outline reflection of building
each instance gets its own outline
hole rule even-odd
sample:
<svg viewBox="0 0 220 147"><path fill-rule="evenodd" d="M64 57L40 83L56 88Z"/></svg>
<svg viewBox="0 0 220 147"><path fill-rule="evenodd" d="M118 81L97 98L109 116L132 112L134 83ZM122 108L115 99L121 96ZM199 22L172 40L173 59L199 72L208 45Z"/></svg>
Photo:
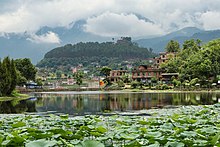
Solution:
<svg viewBox="0 0 220 147"><path fill-rule="evenodd" d="M112 70L111 72L110 70L110 75L107 77L111 80L110 81L116 82L122 79L123 75L124 77L128 71L126 70Z"/></svg>

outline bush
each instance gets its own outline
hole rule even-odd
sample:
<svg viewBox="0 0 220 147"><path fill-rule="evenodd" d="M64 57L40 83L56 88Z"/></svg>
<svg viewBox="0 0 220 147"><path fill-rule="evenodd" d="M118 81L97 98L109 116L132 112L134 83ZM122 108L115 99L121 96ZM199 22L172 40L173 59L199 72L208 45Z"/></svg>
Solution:
<svg viewBox="0 0 220 147"><path fill-rule="evenodd" d="M119 88L120 87L125 87L125 85L123 81L121 80L120 80L117 82Z"/></svg>
<svg viewBox="0 0 220 147"><path fill-rule="evenodd" d="M169 89L169 86L167 84L163 84L161 87L162 90Z"/></svg>
<svg viewBox="0 0 220 147"><path fill-rule="evenodd" d="M132 80L131 85L132 88L136 88L141 84L137 81L133 81Z"/></svg>

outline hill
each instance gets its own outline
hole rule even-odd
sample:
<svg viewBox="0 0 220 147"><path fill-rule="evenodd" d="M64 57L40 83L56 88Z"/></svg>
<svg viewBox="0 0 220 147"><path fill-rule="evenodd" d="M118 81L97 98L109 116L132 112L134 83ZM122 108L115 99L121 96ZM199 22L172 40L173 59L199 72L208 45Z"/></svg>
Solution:
<svg viewBox="0 0 220 147"><path fill-rule="evenodd" d="M136 62L136 60L142 60L155 56L155 54L150 51L146 48L144 48L138 47L138 45L131 42L131 38L129 37L123 37L122 39L117 41L117 43L112 42L108 42L100 43L96 42L78 43L74 45L70 44L60 47L54 49L45 54L44 59L40 61L37 65L39 67L54 67L56 68L62 66L77 66L81 64L86 67L87 66L92 66L90 65L99 66L109 66L116 69L119 68L120 63L124 62L131 63Z"/></svg>

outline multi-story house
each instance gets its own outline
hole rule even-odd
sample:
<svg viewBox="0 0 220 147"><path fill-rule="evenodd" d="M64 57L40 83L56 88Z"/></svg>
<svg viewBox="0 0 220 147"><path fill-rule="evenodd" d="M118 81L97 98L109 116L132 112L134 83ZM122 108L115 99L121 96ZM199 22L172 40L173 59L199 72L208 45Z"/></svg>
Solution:
<svg viewBox="0 0 220 147"><path fill-rule="evenodd" d="M162 78L161 75L163 71L162 69L151 67L153 66L140 65L140 66L132 71L132 79L135 80L145 82L150 80L154 77L159 80Z"/></svg>
<svg viewBox="0 0 220 147"><path fill-rule="evenodd" d="M122 77L126 75L127 72L128 74L128 71L126 70L112 70L111 72L110 70L110 75L107 77L111 80L109 81L116 82L122 79Z"/></svg>
<svg viewBox="0 0 220 147"><path fill-rule="evenodd" d="M168 60L168 59L176 57L176 53L174 52L163 52L159 53L159 56L154 58L154 62L153 67L156 68L160 68L160 65Z"/></svg>
<svg viewBox="0 0 220 147"><path fill-rule="evenodd" d="M160 69L160 65L168 60L168 59L176 57L176 53L170 52L161 52L158 57L155 57L153 62L154 62L152 66L141 65L137 68L132 71L132 79L134 80L141 81L145 82L151 80L151 78L155 77L158 80L163 81L167 83L169 83L170 82L172 77L177 78L178 78L178 73L165 73L165 72L161 67Z"/></svg>

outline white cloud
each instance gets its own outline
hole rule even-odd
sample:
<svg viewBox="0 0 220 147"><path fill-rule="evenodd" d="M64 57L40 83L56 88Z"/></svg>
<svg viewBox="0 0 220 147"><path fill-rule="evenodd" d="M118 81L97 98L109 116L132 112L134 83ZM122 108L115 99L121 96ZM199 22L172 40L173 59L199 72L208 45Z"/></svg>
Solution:
<svg viewBox="0 0 220 147"><path fill-rule="evenodd" d="M136 15L132 14L122 14L124 13L119 14L107 12L98 16L89 18L86 25L85 26L85 31L96 34L104 36L131 36L136 37L141 36L145 36L160 35L164 33L160 26L160 25L152 23L153 22L147 22L143 20L138 18Z"/></svg>
<svg viewBox="0 0 220 147"><path fill-rule="evenodd" d="M220 29L220 10L219 12L215 11L210 11L203 13L200 18L201 22L203 23L203 27L208 30L216 29Z"/></svg>
<svg viewBox="0 0 220 147"><path fill-rule="evenodd" d="M111 34L116 35L125 33L125 28L128 35L136 33L139 35L158 34L159 33L168 32L188 26L194 26L209 29L220 29L219 22L218 23L220 8L220 4L219 0L192 0L188 1L184 0L36 0L2 0L0 3L1 7L0 14L0 32L18 32L31 31L33 32L43 26L55 27L58 26L67 26L72 22L74 22L80 19L88 19L86 29L88 31L98 34L107 36ZM124 15L130 13L137 13L155 22L155 24L147 23L140 20L131 15ZM127 21L131 24L122 23L122 20ZM117 26L118 23L119 28L112 28ZM103 20L108 20L109 24ZM95 27L100 27L102 31L97 28ZM111 17L111 20L106 17ZM104 24L106 26L99 26Z"/></svg>
<svg viewBox="0 0 220 147"><path fill-rule="evenodd" d="M45 34L39 36L35 34L31 34L30 37L26 40L29 40L36 43L53 43L60 44L60 40L58 35L52 32L49 32Z"/></svg>

